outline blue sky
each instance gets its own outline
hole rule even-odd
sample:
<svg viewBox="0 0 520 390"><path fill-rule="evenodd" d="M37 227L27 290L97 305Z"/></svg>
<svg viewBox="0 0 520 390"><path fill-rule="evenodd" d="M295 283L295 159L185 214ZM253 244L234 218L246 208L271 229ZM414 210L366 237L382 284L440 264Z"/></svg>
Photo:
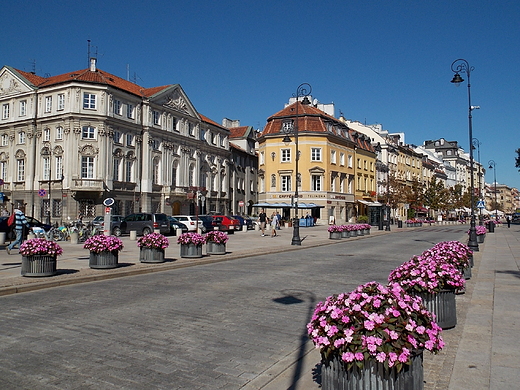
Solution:
<svg viewBox="0 0 520 390"><path fill-rule="evenodd" d="M473 136L481 140L480 159L487 168L489 159L496 162L498 182L520 188L520 174L514 166L515 150L520 147L520 75L519 71L520 3L516 0L431 1L359 0L208 1L104 1L76 2L56 0L52 2L20 1L3 3L0 18L0 30L3 36L0 63L42 75L54 75L87 68L87 39L91 40L91 53L97 53L99 69L130 79L145 87L180 83L198 111L219 123L225 116L262 130L268 117L280 110L301 83L306 82L312 85L312 95L322 103L335 103L337 117L341 110L346 118L369 124L378 123L391 132L405 132L407 143L418 144L441 137L458 142L465 150L469 148L467 82L457 89L450 82L453 76L449 66L455 59L464 58L474 67L471 77L472 104L482 108L473 112ZM488 170L486 181L493 182L493 172Z"/></svg>

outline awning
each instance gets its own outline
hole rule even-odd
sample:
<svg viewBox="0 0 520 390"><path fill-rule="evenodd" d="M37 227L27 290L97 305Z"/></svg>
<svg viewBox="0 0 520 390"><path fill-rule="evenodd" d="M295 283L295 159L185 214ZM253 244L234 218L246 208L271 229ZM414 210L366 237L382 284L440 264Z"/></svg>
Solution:
<svg viewBox="0 0 520 390"><path fill-rule="evenodd" d="M261 203L253 204L253 207L270 208L293 208L296 206L293 204L289 204L284 202L280 203L271 203L263 202ZM318 205L314 203L310 203L298 202L298 209L307 209L320 208L324 208L325 206Z"/></svg>
<svg viewBox="0 0 520 390"><path fill-rule="evenodd" d="M381 203L377 202L371 202L363 200L357 200L357 202L361 203L368 206L375 207L381 207L382 205Z"/></svg>

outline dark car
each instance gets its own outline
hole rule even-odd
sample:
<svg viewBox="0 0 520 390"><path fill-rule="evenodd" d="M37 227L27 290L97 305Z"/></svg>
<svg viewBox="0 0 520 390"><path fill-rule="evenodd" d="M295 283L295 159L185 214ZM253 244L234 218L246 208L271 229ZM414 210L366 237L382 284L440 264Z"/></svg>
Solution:
<svg viewBox="0 0 520 390"><path fill-rule="evenodd" d="M13 227L8 227L7 224L8 216L3 216L5 217L0 217L0 232L5 232L6 234L6 238L12 240L14 239L16 235L14 231ZM46 231L48 231L51 227L51 225L43 223L33 217L27 216L26 217L31 229L33 227L38 227L42 228Z"/></svg>
<svg viewBox="0 0 520 390"><path fill-rule="evenodd" d="M168 217L170 224L170 235L172 235L176 236L177 234L177 229L181 229L183 234L188 232L188 227L184 224L179 221L174 217L170 216L168 216Z"/></svg>
<svg viewBox="0 0 520 390"><path fill-rule="evenodd" d="M215 230L215 227L213 216L209 215L199 215L198 218L202 221L202 225L201 229L202 233L205 233L209 231Z"/></svg>
<svg viewBox="0 0 520 390"><path fill-rule="evenodd" d="M120 215L112 215L111 218L111 225L112 235L118 237L122 234L120 226L124 218ZM101 229L102 230L103 229L104 221L105 216L96 216L92 222L92 225Z"/></svg>
<svg viewBox="0 0 520 390"><path fill-rule="evenodd" d="M246 224L247 230L253 230L254 228L253 220L247 216L244 216L234 215L231 217L233 217L239 221L242 227Z"/></svg>
<svg viewBox="0 0 520 390"><path fill-rule="evenodd" d="M149 234L158 229L161 234L170 234L170 224L167 215L162 213L136 213L126 216L122 221L120 226L122 233L128 233L131 231L136 231L137 235L144 235Z"/></svg>

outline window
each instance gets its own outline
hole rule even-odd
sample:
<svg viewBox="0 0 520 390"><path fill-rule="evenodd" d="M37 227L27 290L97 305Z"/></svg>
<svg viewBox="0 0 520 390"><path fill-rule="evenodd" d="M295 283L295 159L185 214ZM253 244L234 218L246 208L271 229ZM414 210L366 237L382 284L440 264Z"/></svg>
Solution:
<svg viewBox="0 0 520 390"><path fill-rule="evenodd" d="M48 157L44 157L42 162L43 170L43 180L50 180L50 158Z"/></svg>
<svg viewBox="0 0 520 390"><path fill-rule="evenodd" d="M276 187L276 176L277 175L273 174L271 176L271 187L274 188Z"/></svg>
<svg viewBox="0 0 520 390"><path fill-rule="evenodd" d="M211 133L211 144L215 145L216 143L216 139L217 137L215 133Z"/></svg>
<svg viewBox="0 0 520 390"><path fill-rule="evenodd" d="M172 130L175 131L179 131L177 119L174 116L172 119Z"/></svg>
<svg viewBox="0 0 520 390"><path fill-rule="evenodd" d="M91 126L83 126L82 131L82 139L95 139L95 128Z"/></svg>
<svg viewBox="0 0 520 390"><path fill-rule="evenodd" d="M64 110L65 106L65 95L63 94L58 94L58 97L57 110Z"/></svg>
<svg viewBox="0 0 520 390"><path fill-rule="evenodd" d="M322 189L322 176L320 175L312 175L311 178L311 190L314 191L321 191Z"/></svg>
<svg viewBox="0 0 520 390"><path fill-rule="evenodd" d="M153 162L152 183L158 185L156 184L160 184L160 159L156 157L153 161Z"/></svg>
<svg viewBox="0 0 520 390"><path fill-rule="evenodd" d="M0 161L0 178L4 180L5 181L7 177L7 175L8 165L6 161L2 161L1 163Z"/></svg>
<svg viewBox="0 0 520 390"><path fill-rule="evenodd" d="M340 153L340 166L344 166L345 164L345 155L344 153Z"/></svg>
<svg viewBox="0 0 520 390"><path fill-rule="evenodd" d="M344 177L340 177L340 184L339 191L340 193L344 193L345 187L344 189L345 179Z"/></svg>
<svg viewBox="0 0 520 390"><path fill-rule="evenodd" d="M59 125L56 129L56 140L62 140L63 138L63 128L60 126Z"/></svg>
<svg viewBox="0 0 520 390"><path fill-rule="evenodd" d="M193 136L194 134L194 125L192 123L188 123L188 132L190 136ZM213 142L213 138L212 141L212 143L214 143L216 142Z"/></svg>
<svg viewBox="0 0 520 390"><path fill-rule="evenodd" d="M159 125L160 123L160 113L158 111L154 111L152 112L153 118L153 122L155 125Z"/></svg>
<svg viewBox="0 0 520 390"><path fill-rule="evenodd" d="M348 167L351 168L353 167L353 159L352 155L349 155L348 158Z"/></svg>
<svg viewBox="0 0 520 390"><path fill-rule="evenodd" d="M336 164L336 152L335 150L331 150L331 164Z"/></svg>
<svg viewBox="0 0 520 390"><path fill-rule="evenodd" d="M4 146L8 146L9 144L9 136L7 134L3 134L1 137L1 145Z"/></svg>
<svg viewBox="0 0 520 390"><path fill-rule="evenodd" d="M114 131L113 137L114 143L119 143L117 144L121 143L121 133L118 131Z"/></svg>
<svg viewBox="0 0 520 390"><path fill-rule="evenodd" d="M45 98L45 112L47 113L51 112L52 108L52 96L48 96L46 97Z"/></svg>
<svg viewBox="0 0 520 390"><path fill-rule="evenodd" d="M127 161L126 164L125 176L125 180L128 182L132 182L132 175L133 165L133 161Z"/></svg>
<svg viewBox="0 0 520 390"><path fill-rule="evenodd" d="M63 177L63 157L61 156L56 156L55 159L55 166L56 178L57 180L61 180Z"/></svg>
<svg viewBox="0 0 520 390"><path fill-rule="evenodd" d="M175 164L172 168L172 188L176 188L177 184L177 167L176 162Z"/></svg>
<svg viewBox="0 0 520 390"><path fill-rule="evenodd" d="M130 119L134 119L134 106L131 104L127 104L127 117Z"/></svg>
<svg viewBox="0 0 520 390"><path fill-rule="evenodd" d="M259 163L260 165L264 165L265 161L265 152L263 151L261 152L260 153L260 157L259 161L260 159Z"/></svg>
<svg viewBox="0 0 520 390"><path fill-rule="evenodd" d="M26 116L27 112L27 102L26 100L22 100L21 102L20 100L20 116Z"/></svg>
<svg viewBox="0 0 520 390"><path fill-rule="evenodd" d="M88 93L84 93L83 96L83 108L86 109L96 109L96 95L94 94Z"/></svg>
<svg viewBox="0 0 520 390"><path fill-rule="evenodd" d="M10 108L9 104L3 104L2 107L2 119L8 119L10 114Z"/></svg>
<svg viewBox="0 0 520 390"><path fill-rule="evenodd" d="M90 179L94 178L94 157L87 156L83 156L81 162L81 178L85 178Z"/></svg>
<svg viewBox="0 0 520 390"><path fill-rule="evenodd" d="M18 133L18 144L25 144L26 140L26 137L25 132L22 131Z"/></svg>
<svg viewBox="0 0 520 390"><path fill-rule="evenodd" d="M152 149L157 150L159 150L160 146L160 141L154 139L151 144L152 148Z"/></svg>
<svg viewBox="0 0 520 390"><path fill-rule="evenodd" d="M45 128L43 131L43 141L50 141L50 130L49 128Z"/></svg>
<svg viewBox="0 0 520 390"><path fill-rule="evenodd" d="M331 192L335 192L336 190L336 177L333 175L331 175L331 181L330 190Z"/></svg>
<svg viewBox="0 0 520 390"><path fill-rule="evenodd" d="M321 161L321 148L311 148L311 161Z"/></svg>
<svg viewBox="0 0 520 390"><path fill-rule="evenodd" d="M291 160L291 149L281 149L281 161L284 162L290 162Z"/></svg>
<svg viewBox="0 0 520 390"><path fill-rule="evenodd" d="M225 137L221 135L220 138L220 145L221 147L225 147L225 145L226 137Z"/></svg>
<svg viewBox="0 0 520 390"><path fill-rule="evenodd" d="M113 161L113 181L120 181L120 171L121 159L119 158L114 158Z"/></svg>
<svg viewBox="0 0 520 390"><path fill-rule="evenodd" d="M283 175L282 177L281 175L281 191L283 192L287 192L291 191L291 176L287 175Z"/></svg>
<svg viewBox="0 0 520 390"><path fill-rule="evenodd" d="M25 160L23 159L18 159L16 160L17 166L17 181L25 181Z"/></svg>
<svg viewBox="0 0 520 390"><path fill-rule="evenodd" d="M113 107L115 116L116 115L122 115L122 104L120 100L114 100L114 105Z"/></svg>
<svg viewBox="0 0 520 390"><path fill-rule="evenodd" d="M133 135L131 134L127 134L126 137L126 142L127 146L133 146L133 140L134 142Z"/></svg>
<svg viewBox="0 0 520 390"><path fill-rule="evenodd" d="M361 159L358 158L357 161L357 168L360 169L361 169Z"/></svg>

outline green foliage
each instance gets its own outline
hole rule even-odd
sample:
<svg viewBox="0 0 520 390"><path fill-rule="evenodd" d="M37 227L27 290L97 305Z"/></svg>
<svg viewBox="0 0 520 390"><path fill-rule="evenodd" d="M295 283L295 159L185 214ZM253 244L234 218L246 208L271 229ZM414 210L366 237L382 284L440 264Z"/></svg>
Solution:
<svg viewBox="0 0 520 390"><path fill-rule="evenodd" d="M515 151L517 153L517 157L515 159L515 166L517 169L518 167L520 172L520 149L520 148Z"/></svg>
<svg viewBox="0 0 520 390"><path fill-rule="evenodd" d="M369 217L365 215L360 215L357 219L358 222L361 223L368 223L369 219Z"/></svg>

